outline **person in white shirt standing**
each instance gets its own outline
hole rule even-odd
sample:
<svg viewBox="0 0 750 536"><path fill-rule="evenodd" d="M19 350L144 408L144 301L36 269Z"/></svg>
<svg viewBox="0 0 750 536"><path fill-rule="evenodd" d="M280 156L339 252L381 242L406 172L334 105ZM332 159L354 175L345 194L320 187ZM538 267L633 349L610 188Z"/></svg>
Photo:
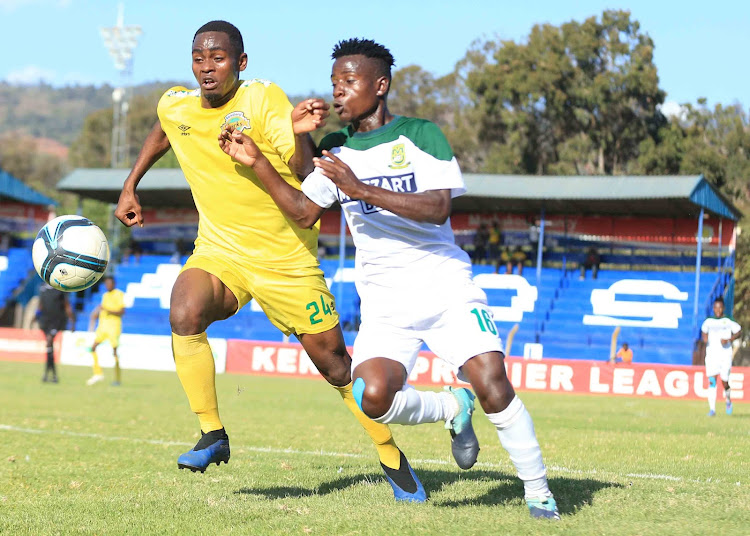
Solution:
<svg viewBox="0 0 750 536"><path fill-rule="evenodd" d="M732 343L741 336L741 326L730 318L724 315L724 301L722 297L718 297L713 304L714 316L706 319L701 326L702 339L706 345L706 354L705 361L706 375L709 379L708 400L710 410L707 416L711 417L715 416L715 410L717 394L717 376L721 378L725 392L726 408L727 415L731 415L733 410L729 380L733 356L733 350Z"/></svg>
<svg viewBox="0 0 750 536"><path fill-rule="evenodd" d="M452 198L466 192L461 171L449 145L439 128L427 120L391 115L386 104L394 60L387 48L370 40L356 38L340 42L334 47L332 76L333 108L348 126L323 138L318 148L323 158L314 158L316 169L302 182L302 192L285 183L246 134L228 126L218 140L225 152L244 165L252 166L266 190L285 213L302 228L312 227L333 202L340 202L356 246L355 279L361 302L361 327L354 344L353 369L353 395L362 411L376 422L412 425L444 421L451 432L453 457L463 470L476 463L479 446L471 424L475 396L466 388L437 392L416 390L406 383L423 343L453 367L459 378L469 381L524 484L526 502L533 518L560 519L556 502L548 486L546 471L530 414L516 395L505 373L503 348L483 291L473 282L470 259L455 243L449 219Z"/></svg>

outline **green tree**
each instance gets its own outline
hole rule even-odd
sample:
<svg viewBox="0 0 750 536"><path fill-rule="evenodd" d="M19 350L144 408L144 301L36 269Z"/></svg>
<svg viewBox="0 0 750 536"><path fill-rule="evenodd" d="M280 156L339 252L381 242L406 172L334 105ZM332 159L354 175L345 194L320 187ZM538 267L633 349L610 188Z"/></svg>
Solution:
<svg viewBox="0 0 750 536"><path fill-rule="evenodd" d="M109 167L111 162L111 148L113 113L110 107L93 112L87 116L79 135L71 147L69 160L72 167L84 167L88 168ZM164 90L158 89L147 94L137 94L131 99L128 117L127 132L129 155L128 166L134 162L146 137L157 120L156 106ZM176 158L171 150L158 161L155 167L179 167Z"/></svg>
<svg viewBox="0 0 750 536"><path fill-rule="evenodd" d="M66 162L59 157L39 151L35 139L27 135L7 134L0 137L0 168L32 187L47 194L54 189L58 181L63 177L67 170Z"/></svg>
<svg viewBox="0 0 750 536"><path fill-rule="evenodd" d="M582 23L571 21L558 27L547 24L534 26L527 40L521 44L509 41L483 43L471 51L470 70L466 79L474 105L480 112L480 138L488 149L484 167L486 171L529 173L565 172L610 174L624 172L628 161L637 157L640 143L664 120L656 107L664 101L664 93L658 86L657 68L653 63L653 43L627 11L605 11L599 20L593 16ZM476 59L477 54L486 56L483 62Z"/></svg>

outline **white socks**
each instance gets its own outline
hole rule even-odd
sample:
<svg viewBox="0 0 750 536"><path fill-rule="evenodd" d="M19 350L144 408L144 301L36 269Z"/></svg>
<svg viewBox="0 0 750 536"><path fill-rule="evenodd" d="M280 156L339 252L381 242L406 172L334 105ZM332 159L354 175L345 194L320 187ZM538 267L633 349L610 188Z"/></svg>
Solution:
<svg viewBox="0 0 750 536"><path fill-rule="evenodd" d="M709 407L710 411L715 411L717 395L717 386L709 386L708 391L708 397L707 395Z"/></svg>
<svg viewBox="0 0 750 536"><path fill-rule="evenodd" d="M520 479L524 482L525 498L544 498L552 495L548 486L545 467L531 417L521 400L516 396L505 410L487 416L497 430L498 436L502 445L508 453ZM389 424L415 425L450 420L458 413L459 406L455 396L449 392L418 391L409 385L406 385L395 395L391 408L382 416L373 420L380 423Z"/></svg>
<svg viewBox="0 0 750 536"><path fill-rule="evenodd" d="M504 411L487 415L490 421L495 425L501 444L509 454L511 460L517 471L518 477L524 482L525 498L547 497L552 495L548 487L545 467L542 459L541 450L535 432L531 417L520 399L516 396Z"/></svg>
<svg viewBox="0 0 750 536"><path fill-rule="evenodd" d="M373 420L380 423L389 424L415 425L425 423L432 423L452 419L457 413L459 408L458 403L454 395L446 391L437 392L429 391L419 391L407 384L394 397L393 405L384 415Z"/></svg>

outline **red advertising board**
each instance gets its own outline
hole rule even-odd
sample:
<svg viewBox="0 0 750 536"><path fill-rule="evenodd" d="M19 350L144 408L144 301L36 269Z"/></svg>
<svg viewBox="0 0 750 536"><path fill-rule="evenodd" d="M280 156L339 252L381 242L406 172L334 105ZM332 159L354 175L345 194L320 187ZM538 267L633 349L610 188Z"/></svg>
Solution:
<svg viewBox="0 0 750 536"><path fill-rule="evenodd" d="M703 367L691 366L672 366L653 364L612 365L607 362L557 359L529 360L511 357L505 360L508 377L515 388L522 391L560 392L582 394L603 394L678 399L705 399L708 384ZM228 340L226 373L295 377L321 378L301 345L293 343L277 343L236 340ZM450 366L429 352L421 352L408 381L413 384L438 386L462 383L457 380ZM750 368L734 367L730 379L733 401L747 401L745 385L750 378Z"/></svg>
<svg viewBox="0 0 750 536"><path fill-rule="evenodd" d="M47 207L16 202L10 202L4 201L0 206L0 231L7 232L12 232L22 236L35 236L38 231L51 217L51 213Z"/></svg>
<svg viewBox="0 0 750 536"><path fill-rule="evenodd" d="M41 330L28 330L9 328L0 328L0 360L13 361L21 361L44 362L46 359L46 343L44 335ZM54 341L54 347L55 359L59 361L60 343L62 334L59 334Z"/></svg>

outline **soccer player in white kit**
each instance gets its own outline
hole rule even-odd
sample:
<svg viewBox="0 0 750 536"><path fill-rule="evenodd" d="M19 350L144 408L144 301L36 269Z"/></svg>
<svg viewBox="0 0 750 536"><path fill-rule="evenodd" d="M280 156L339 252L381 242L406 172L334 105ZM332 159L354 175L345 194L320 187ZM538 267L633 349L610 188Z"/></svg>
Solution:
<svg viewBox="0 0 750 536"><path fill-rule="evenodd" d="M721 378L725 392L726 408L726 413L731 416L733 409L729 381L733 355L732 342L738 339L741 334L741 326L729 317L724 316L724 301L722 297L718 297L713 304L714 316L706 319L701 326L702 338L706 345L705 368L709 382L708 396L709 410L708 417L714 417L717 395L717 376Z"/></svg>
<svg viewBox="0 0 750 536"><path fill-rule="evenodd" d="M332 57L333 108L349 127L324 137L319 147L324 158L314 158L316 169L302 182L302 193L284 182L247 135L229 128L222 133L219 145L236 160L252 167L280 208L303 229L314 225L327 208L340 201L356 246L355 281L361 300L361 327L353 347L353 394L364 413L377 422L411 425L443 421L452 432L452 452L460 467L467 468L474 464L479 448L471 424L474 396L466 389L451 389L441 392L419 391L405 383L423 343L453 366L459 378L469 380L524 484L526 502L533 517L560 519L556 503L548 486L545 468L531 418L506 376L503 351L484 292L473 283L469 257L456 245L449 220L452 198L465 192L463 178L449 144L438 127L429 121L391 115L386 104L394 59L386 48L370 40L350 39L336 44Z"/></svg>

